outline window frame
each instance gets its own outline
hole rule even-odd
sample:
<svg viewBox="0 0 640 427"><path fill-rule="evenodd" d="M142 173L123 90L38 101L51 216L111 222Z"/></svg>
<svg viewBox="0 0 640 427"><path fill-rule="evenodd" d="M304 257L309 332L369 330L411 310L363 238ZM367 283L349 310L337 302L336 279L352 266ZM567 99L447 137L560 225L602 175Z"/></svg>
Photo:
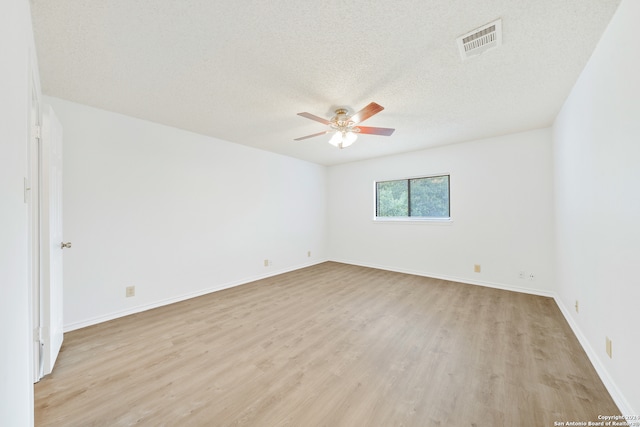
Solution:
<svg viewBox="0 0 640 427"><path fill-rule="evenodd" d="M437 173L435 174L423 175L404 178L392 179L382 179L373 181L373 221L380 223L413 223L436 224L451 224L453 221L451 213L451 173ZM413 216L383 217L378 217L378 183L398 181L407 181L407 211L410 215L411 202L410 199L411 195L410 180L441 177L448 177L448 217L425 217Z"/></svg>

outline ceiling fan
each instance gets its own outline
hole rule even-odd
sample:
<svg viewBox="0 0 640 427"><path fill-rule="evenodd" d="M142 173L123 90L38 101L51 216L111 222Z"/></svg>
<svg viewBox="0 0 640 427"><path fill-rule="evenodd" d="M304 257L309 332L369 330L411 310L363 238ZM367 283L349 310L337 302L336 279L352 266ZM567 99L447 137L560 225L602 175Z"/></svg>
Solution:
<svg viewBox="0 0 640 427"><path fill-rule="evenodd" d="M389 128L358 126L358 124L383 110L385 108L374 102L372 102L358 112L350 116L347 108L340 108L335 110L335 116L328 120L318 116L305 112L298 113L298 115L328 125L330 129L317 133L294 139L298 141L334 132L334 134L329 141L329 143L342 149L347 147L353 143L357 138L357 134L367 134L389 136L393 133L395 129Z"/></svg>

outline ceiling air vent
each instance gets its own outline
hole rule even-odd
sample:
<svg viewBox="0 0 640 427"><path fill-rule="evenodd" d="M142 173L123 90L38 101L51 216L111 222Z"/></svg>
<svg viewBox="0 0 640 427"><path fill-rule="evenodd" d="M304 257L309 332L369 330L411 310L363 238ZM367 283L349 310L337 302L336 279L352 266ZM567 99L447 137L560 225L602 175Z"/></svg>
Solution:
<svg viewBox="0 0 640 427"><path fill-rule="evenodd" d="M471 57L479 55L485 51L498 46L502 45L502 30L501 19L499 19L458 37L457 42L462 59L465 60Z"/></svg>

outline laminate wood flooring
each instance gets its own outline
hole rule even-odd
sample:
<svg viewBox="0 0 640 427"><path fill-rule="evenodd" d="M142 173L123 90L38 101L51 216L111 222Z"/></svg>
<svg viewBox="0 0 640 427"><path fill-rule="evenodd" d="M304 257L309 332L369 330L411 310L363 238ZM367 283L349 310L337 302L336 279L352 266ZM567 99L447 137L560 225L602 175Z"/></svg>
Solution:
<svg viewBox="0 0 640 427"><path fill-rule="evenodd" d="M597 416L620 413L553 300L549 298L329 262L67 333L54 372L35 385L35 418L37 426L447 426L554 426L554 422L597 421Z"/></svg>

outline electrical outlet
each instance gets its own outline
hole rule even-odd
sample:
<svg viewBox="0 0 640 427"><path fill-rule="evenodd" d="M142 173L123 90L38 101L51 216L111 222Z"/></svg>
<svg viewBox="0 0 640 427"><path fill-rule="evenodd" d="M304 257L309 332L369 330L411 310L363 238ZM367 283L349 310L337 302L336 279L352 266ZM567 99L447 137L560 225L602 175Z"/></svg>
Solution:
<svg viewBox="0 0 640 427"><path fill-rule="evenodd" d="M519 279L525 279L526 275L525 271L520 271L518 274Z"/></svg>
<svg viewBox="0 0 640 427"><path fill-rule="evenodd" d="M131 297L135 296L135 286L130 286L126 287L126 297Z"/></svg>
<svg viewBox="0 0 640 427"><path fill-rule="evenodd" d="M479 273L481 272L481 265L479 264L475 264L474 267L474 272Z"/></svg>
<svg viewBox="0 0 640 427"><path fill-rule="evenodd" d="M269 267L271 265L271 261L267 259L264 260L264 265L265 267Z"/></svg>
<svg viewBox="0 0 640 427"><path fill-rule="evenodd" d="M607 336L606 338L606 352L611 359L612 357L612 342Z"/></svg>
<svg viewBox="0 0 640 427"><path fill-rule="evenodd" d="M311 257L311 251L308 251L307 254L308 257Z"/></svg>
<svg viewBox="0 0 640 427"><path fill-rule="evenodd" d="M535 280L535 274L533 273L529 273L528 278L531 281Z"/></svg>
<svg viewBox="0 0 640 427"><path fill-rule="evenodd" d="M576 313L579 313L579 302L577 299L575 302L575 309Z"/></svg>

